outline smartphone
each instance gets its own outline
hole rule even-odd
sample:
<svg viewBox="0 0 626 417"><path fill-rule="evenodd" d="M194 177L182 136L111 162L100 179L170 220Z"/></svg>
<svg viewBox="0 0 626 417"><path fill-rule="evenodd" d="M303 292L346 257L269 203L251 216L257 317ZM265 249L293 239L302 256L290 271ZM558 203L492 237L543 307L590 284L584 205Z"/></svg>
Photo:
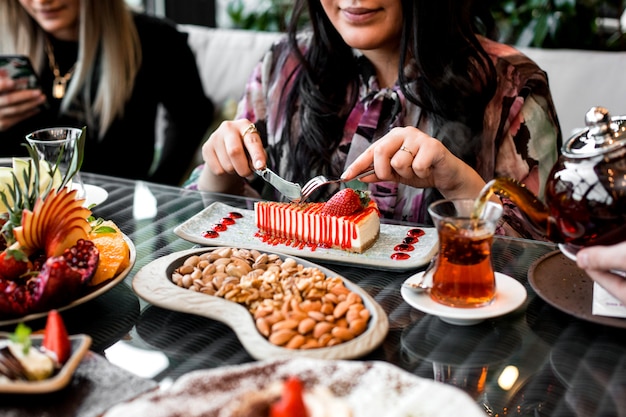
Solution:
<svg viewBox="0 0 626 417"><path fill-rule="evenodd" d="M41 88L41 85L32 65L29 58L24 55L0 55L0 75L8 76L17 81L17 89L28 89Z"/></svg>

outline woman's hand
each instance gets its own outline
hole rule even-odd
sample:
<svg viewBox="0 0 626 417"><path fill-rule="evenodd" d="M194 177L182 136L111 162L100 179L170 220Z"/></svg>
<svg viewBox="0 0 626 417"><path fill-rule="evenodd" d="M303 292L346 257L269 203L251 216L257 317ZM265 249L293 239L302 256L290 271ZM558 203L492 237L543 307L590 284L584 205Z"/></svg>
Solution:
<svg viewBox="0 0 626 417"><path fill-rule="evenodd" d="M626 241L609 246L593 246L581 249L576 256L577 265L581 268L595 281L624 304L626 305L626 276L619 274L626 272Z"/></svg>
<svg viewBox="0 0 626 417"><path fill-rule="evenodd" d="M241 194L242 178L252 175L255 169L263 169L266 165L266 154L259 133L251 122L246 119L231 121L225 121L212 133L207 141L202 145L202 154L205 165L198 184L200 190Z"/></svg>
<svg viewBox="0 0 626 417"><path fill-rule="evenodd" d="M5 131L20 122L31 117L40 112L39 106L46 102L46 97L40 89L16 89L16 82L6 75L0 75L0 131Z"/></svg>
<svg viewBox="0 0 626 417"><path fill-rule="evenodd" d="M362 178L364 182L383 181L393 181L419 188L435 187L447 198L476 198L485 183L476 171L454 155L438 140L413 127L393 128L387 135L374 143L347 168L342 177L349 180L372 165L375 169L376 175Z"/></svg>

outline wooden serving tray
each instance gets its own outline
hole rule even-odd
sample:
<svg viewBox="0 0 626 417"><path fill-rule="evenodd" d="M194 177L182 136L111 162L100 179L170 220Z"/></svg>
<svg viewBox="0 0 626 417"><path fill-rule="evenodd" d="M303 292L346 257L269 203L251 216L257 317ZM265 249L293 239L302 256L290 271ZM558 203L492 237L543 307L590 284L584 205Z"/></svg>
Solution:
<svg viewBox="0 0 626 417"><path fill-rule="evenodd" d="M371 315L367 328L364 333L349 341L330 347L311 349L289 349L272 344L258 332L253 317L244 306L220 297L204 294L177 286L171 279L172 272L189 256L213 251L221 248L197 248L184 251L176 252L158 259L141 268L134 277L132 283L133 289L140 297L156 306L175 311L199 315L222 322L233 330L248 353L257 360L280 358L306 357L321 359L351 359L366 355L381 344L388 332L389 325L387 315L379 304L366 292L358 286L333 271L303 259L282 254L275 254L284 259L290 257L306 267L316 267L329 276L338 276L343 280L346 287L359 295Z"/></svg>

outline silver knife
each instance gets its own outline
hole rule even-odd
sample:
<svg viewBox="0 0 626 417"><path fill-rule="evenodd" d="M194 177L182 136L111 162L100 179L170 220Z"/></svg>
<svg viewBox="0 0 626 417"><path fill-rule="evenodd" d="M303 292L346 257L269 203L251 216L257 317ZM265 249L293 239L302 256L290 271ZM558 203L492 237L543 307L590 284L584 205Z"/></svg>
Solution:
<svg viewBox="0 0 626 417"><path fill-rule="evenodd" d="M287 181L266 167L265 169L255 171L257 174L274 187L282 194L291 201L295 202L299 202L301 198L301 187L299 184Z"/></svg>

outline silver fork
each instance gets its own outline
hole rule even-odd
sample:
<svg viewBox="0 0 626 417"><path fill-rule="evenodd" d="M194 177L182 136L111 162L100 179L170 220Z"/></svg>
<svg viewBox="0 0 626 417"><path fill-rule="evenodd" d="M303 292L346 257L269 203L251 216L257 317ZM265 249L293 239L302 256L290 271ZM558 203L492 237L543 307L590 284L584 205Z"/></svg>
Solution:
<svg viewBox="0 0 626 417"><path fill-rule="evenodd" d="M344 180L340 178L330 179L323 175L319 175L309 180L302 188L301 193L301 197L300 202L304 202L314 192L322 186L334 183L344 182ZM350 180L357 179L373 174L375 171L373 167L370 167L369 169Z"/></svg>

